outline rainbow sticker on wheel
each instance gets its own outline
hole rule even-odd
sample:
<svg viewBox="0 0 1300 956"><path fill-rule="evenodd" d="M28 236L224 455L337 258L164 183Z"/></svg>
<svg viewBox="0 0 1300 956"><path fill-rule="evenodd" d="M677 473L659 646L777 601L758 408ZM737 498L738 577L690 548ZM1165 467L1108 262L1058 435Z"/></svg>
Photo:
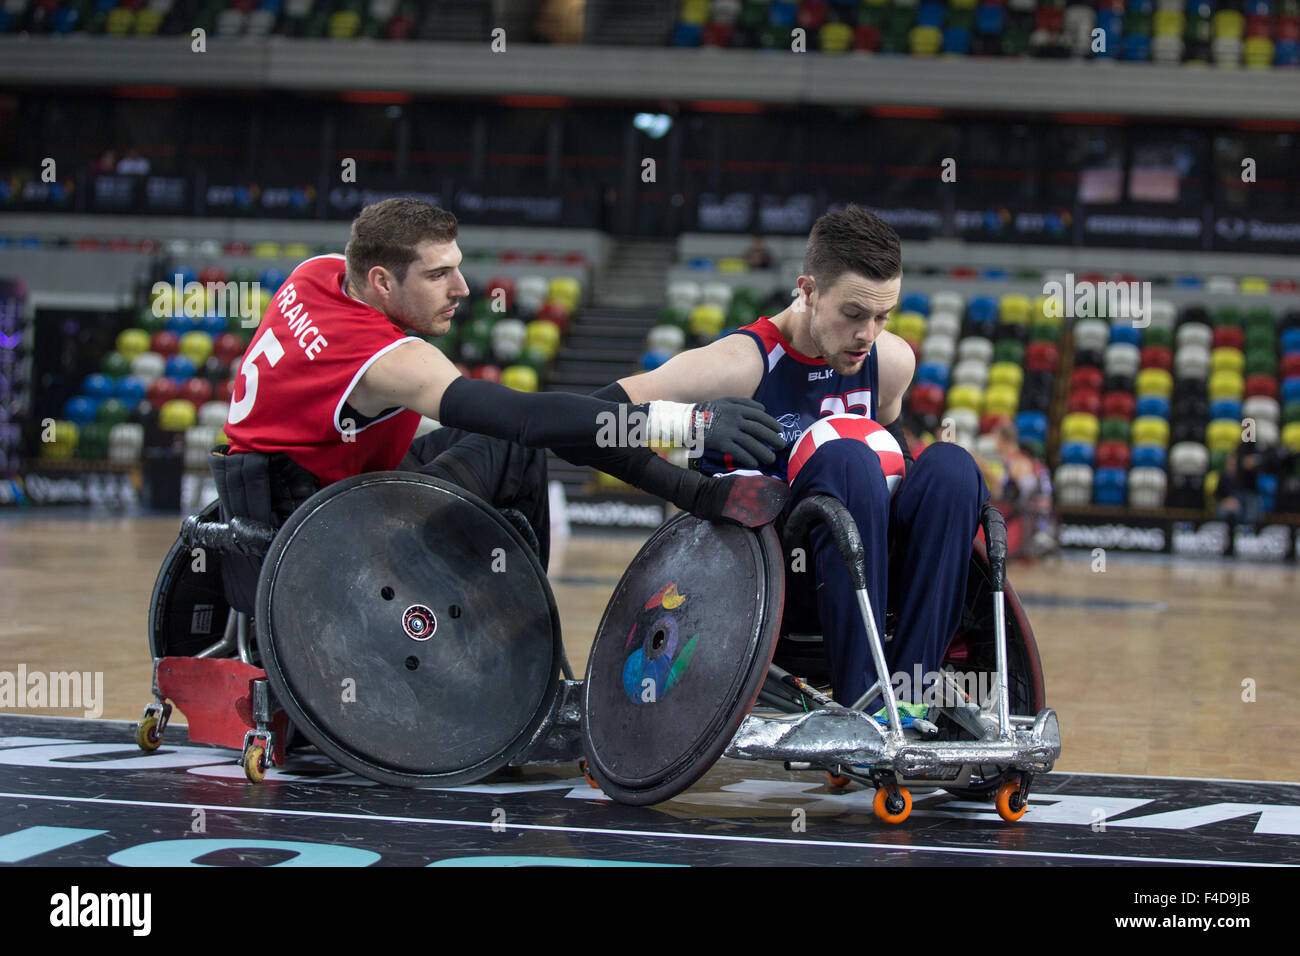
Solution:
<svg viewBox="0 0 1300 956"><path fill-rule="evenodd" d="M632 648L640 636L640 643L625 660L622 673L623 687L629 699L636 703L652 704L662 699L678 681L689 663L699 638L699 633L682 642L677 616L671 613L686 603L686 596L678 593L676 583L672 582L657 591L646 603L630 629L625 648Z"/></svg>

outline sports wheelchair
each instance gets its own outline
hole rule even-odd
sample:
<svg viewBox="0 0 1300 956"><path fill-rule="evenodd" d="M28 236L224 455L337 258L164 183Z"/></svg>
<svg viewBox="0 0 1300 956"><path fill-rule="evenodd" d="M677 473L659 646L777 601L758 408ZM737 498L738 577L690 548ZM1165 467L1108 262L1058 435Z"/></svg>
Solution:
<svg viewBox="0 0 1300 956"><path fill-rule="evenodd" d="M372 780L399 786L452 786L477 781L508 765L579 762L589 781L617 801L639 805L665 801L696 783L721 756L782 761L788 769L826 771L835 786L857 779L877 787L876 810L882 820L901 823L911 809L908 787L926 786L995 800L1006 820L1022 815L1032 775L1049 771L1061 751L1055 714L1045 704L1035 642L1017 598L1004 581L1005 531L992 508L983 517L989 549L975 543L961 629L947 651L952 668L993 672L993 692L941 709L930 740L903 732L890 685L875 688L890 717L884 728L861 708L840 707L816 685L820 649L814 641L781 634L785 587L783 546L772 524L751 528L676 514L649 538L618 583L597 629L584 680L575 679L564 656L558 612L526 521L497 512L467 491L421 473L381 472L345 479L314 494L278 529L216 515L215 506L186 521L155 585L149 621L156 694L138 727L137 742L147 751L160 745L173 703L189 717L191 740L241 748L245 772L255 781L284 759L288 738L300 735L340 765ZM880 674L888 635L877 635L866 594L862 544L843 504L820 497L799 503L786 525L786 546L797 546L814 522L827 521L852 572ZM263 555L252 618L232 611L221 592L220 559L229 554ZM209 558L201 572L192 560L196 547Z"/></svg>
<svg viewBox="0 0 1300 956"><path fill-rule="evenodd" d="M154 665L154 696L137 727L137 744L147 751L159 747L174 705L187 714L190 740L241 749L245 775L259 783L270 766L282 764L291 739L301 736L339 764L370 779L399 786L456 785L478 780L507 764L538 760L572 736L568 749L578 753L571 673L561 645L558 612L537 555L537 538L522 514L493 509L469 492L434 478L410 472L379 472L344 479L309 497L279 528L237 517L221 522L217 502L186 520L164 563L151 598L149 638ZM222 562L236 557L260 560L253 615L232 609L223 586Z"/></svg>

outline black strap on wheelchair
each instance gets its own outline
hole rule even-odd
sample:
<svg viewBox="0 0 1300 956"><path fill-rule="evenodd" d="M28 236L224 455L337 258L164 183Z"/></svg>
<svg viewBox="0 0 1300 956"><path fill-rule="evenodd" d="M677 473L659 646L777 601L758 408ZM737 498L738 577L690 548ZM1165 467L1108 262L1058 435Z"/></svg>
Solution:
<svg viewBox="0 0 1300 956"><path fill-rule="evenodd" d="M836 498L826 495L810 495L797 504L785 525L784 533L786 547L802 546L807 540L811 527L818 522L826 524L836 544L856 590L866 589L865 557L858 528L848 508Z"/></svg>

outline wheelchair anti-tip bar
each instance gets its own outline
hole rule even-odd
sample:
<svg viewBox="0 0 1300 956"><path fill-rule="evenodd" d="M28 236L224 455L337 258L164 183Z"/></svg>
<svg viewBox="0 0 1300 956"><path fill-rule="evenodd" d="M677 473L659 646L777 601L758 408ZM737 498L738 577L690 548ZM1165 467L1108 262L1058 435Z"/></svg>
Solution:
<svg viewBox="0 0 1300 956"><path fill-rule="evenodd" d="M180 534L181 541L188 547L202 547L222 553L230 553L253 557L263 557L269 548L275 535L275 530L265 523L236 516L225 522L203 522L193 515L184 519Z"/></svg>
<svg viewBox="0 0 1300 956"><path fill-rule="evenodd" d="M981 516L993 588L996 665L999 686L998 709L1000 740L1005 743L1013 739L1014 733L1009 720L1009 715L1005 604L1005 566L1007 551L1007 531L1004 517L991 501L984 504Z"/></svg>

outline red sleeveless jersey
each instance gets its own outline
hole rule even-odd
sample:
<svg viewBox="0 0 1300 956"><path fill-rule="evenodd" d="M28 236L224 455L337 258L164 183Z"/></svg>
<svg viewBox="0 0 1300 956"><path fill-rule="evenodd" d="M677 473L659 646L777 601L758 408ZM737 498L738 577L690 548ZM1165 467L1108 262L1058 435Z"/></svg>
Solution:
<svg viewBox="0 0 1300 956"><path fill-rule="evenodd" d="M344 292L346 265L342 255L325 255L309 259L297 266L274 296L241 361L225 430L232 452L283 453L318 477L322 486L364 472L394 469L406 453L422 416L404 408L394 408L369 421L343 405L367 368L384 353L414 338L403 333L384 314Z"/></svg>

